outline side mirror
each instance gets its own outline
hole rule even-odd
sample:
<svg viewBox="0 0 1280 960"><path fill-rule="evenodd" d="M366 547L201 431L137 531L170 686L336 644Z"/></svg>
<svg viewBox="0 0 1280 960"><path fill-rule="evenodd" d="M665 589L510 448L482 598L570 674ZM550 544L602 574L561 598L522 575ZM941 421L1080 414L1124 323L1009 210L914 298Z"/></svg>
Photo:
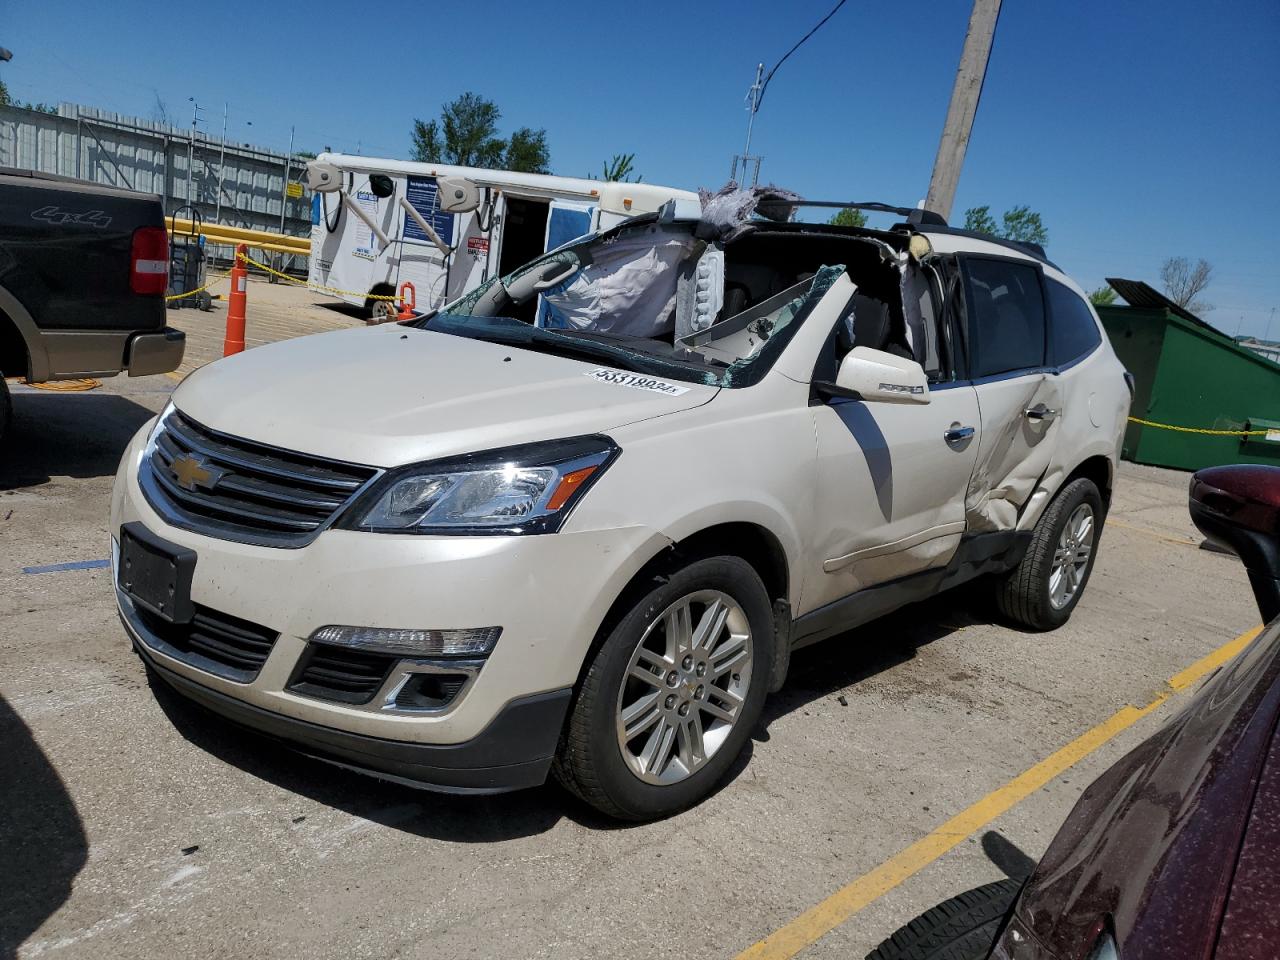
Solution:
<svg viewBox="0 0 1280 960"><path fill-rule="evenodd" d="M371 193L378 198L383 199L391 197L394 193L394 184L390 176L382 174L371 174L369 178L369 188Z"/></svg>
<svg viewBox="0 0 1280 960"><path fill-rule="evenodd" d="M1268 622L1280 615L1280 467L1260 465L1234 465L1202 469L1192 476L1189 494L1189 512L1194 523L1208 539L1233 551L1244 562L1263 621Z"/></svg>
<svg viewBox="0 0 1280 960"><path fill-rule="evenodd" d="M439 211L446 213L466 213L476 210L480 205L480 190L474 182L464 177L453 176L437 178L437 194Z"/></svg>
<svg viewBox="0 0 1280 960"><path fill-rule="evenodd" d="M319 193L334 192L340 190L342 180L340 171L334 164L312 160L307 164L305 172L305 183L310 191Z"/></svg>
<svg viewBox="0 0 1280 960"><path fill-rule="evenodd" d="M854 347L846 355L840 365L835 382L815 382L814 387L826 397L845 397L870 402L925 404L930 402L927 376L921 365L915 361L867 347Z"/></svg>

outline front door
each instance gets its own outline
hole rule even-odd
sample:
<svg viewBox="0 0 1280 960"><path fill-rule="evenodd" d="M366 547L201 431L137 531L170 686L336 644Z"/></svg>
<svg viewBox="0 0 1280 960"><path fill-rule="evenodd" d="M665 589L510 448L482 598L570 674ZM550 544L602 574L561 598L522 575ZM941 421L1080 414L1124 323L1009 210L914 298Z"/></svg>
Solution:
<svg viewBox="0 0 1280 960"><path fill-rule="evenodd" d="M965 531L965 497L979 444L979 413L975 389L967 384L943 384L932 387L927 405L879 403L838 399L814 408L818 463L817 514L821 518L814 552L821 565L804 588L804 607L809 611L871 586L948 563Z"/></svg>

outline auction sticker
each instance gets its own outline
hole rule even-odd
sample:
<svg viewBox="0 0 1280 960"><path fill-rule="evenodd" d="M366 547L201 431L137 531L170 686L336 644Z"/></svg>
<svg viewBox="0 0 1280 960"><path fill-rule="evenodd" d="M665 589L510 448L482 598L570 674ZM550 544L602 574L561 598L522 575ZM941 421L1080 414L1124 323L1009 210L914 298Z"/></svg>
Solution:
<svg viewBox="0 0 1280 960"><path fill-rule="evenodd" d="M585 374L595 380L673 396L678 396L688 392L689 387L677 385L641 374L632 373L606 368L598 368Z"/></svg>

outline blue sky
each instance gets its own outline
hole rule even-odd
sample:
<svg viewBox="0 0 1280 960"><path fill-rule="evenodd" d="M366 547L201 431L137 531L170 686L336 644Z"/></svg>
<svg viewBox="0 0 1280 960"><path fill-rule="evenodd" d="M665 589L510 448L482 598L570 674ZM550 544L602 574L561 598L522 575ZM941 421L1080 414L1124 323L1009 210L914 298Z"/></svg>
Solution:
<svg viewBox="0 0 1280 960"><path fill-rule="evenodd" d="M298 147L405 157L412 118L437 115L441 103L470 89L499 104L505 125L547 128L555 173L584 176L614 152L633 152L644 180L691 188L722 185L745 134L744 97L758 61L771 65L830 8L834 0L736 0L732 3L507 2L442 4L224 3L197 9L164 3L0 0L0 43L15 53L0 75L20 100L80 102L148 117L159 95L180 124L189 124L192 95L202 104L206 128L217 136L227 101L232 138L284 149L295 125ZM1023 202L1040 211L1050 231L1049 254L1088 288L1110 275L1156 281L1165 256L1205 257L1216 267L1207 318L1228 333L1263 333L1280 299L1280 177L1280 6L1275 0L1127 2L1006 0L952 220L970 205L989 204L996 213ZM754 150L764 156L763 177L817 199L876 199L913 206L925 193L969 12L970 0L901 4L852 0L775 75L757 120ZM1280 339L1280 309L1270 335Z"/></svg>

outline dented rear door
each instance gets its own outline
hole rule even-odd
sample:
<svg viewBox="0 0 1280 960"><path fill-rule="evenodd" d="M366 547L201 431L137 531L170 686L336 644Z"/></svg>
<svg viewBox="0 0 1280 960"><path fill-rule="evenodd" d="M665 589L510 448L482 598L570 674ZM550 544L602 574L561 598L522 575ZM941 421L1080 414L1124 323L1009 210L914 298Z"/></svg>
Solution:
<svg viewBox="0 0 1280 960"><path fill-rule="evenodd" d="M959 258L965 282L970 368L982 423L976 461L964 503L968 533L1015 529L1020 515L1050 465L1056 445L1063 402L1061 382L1046 365L1047 325L1042 271L1038 263L1023 258L963 255Z"/></svg>

